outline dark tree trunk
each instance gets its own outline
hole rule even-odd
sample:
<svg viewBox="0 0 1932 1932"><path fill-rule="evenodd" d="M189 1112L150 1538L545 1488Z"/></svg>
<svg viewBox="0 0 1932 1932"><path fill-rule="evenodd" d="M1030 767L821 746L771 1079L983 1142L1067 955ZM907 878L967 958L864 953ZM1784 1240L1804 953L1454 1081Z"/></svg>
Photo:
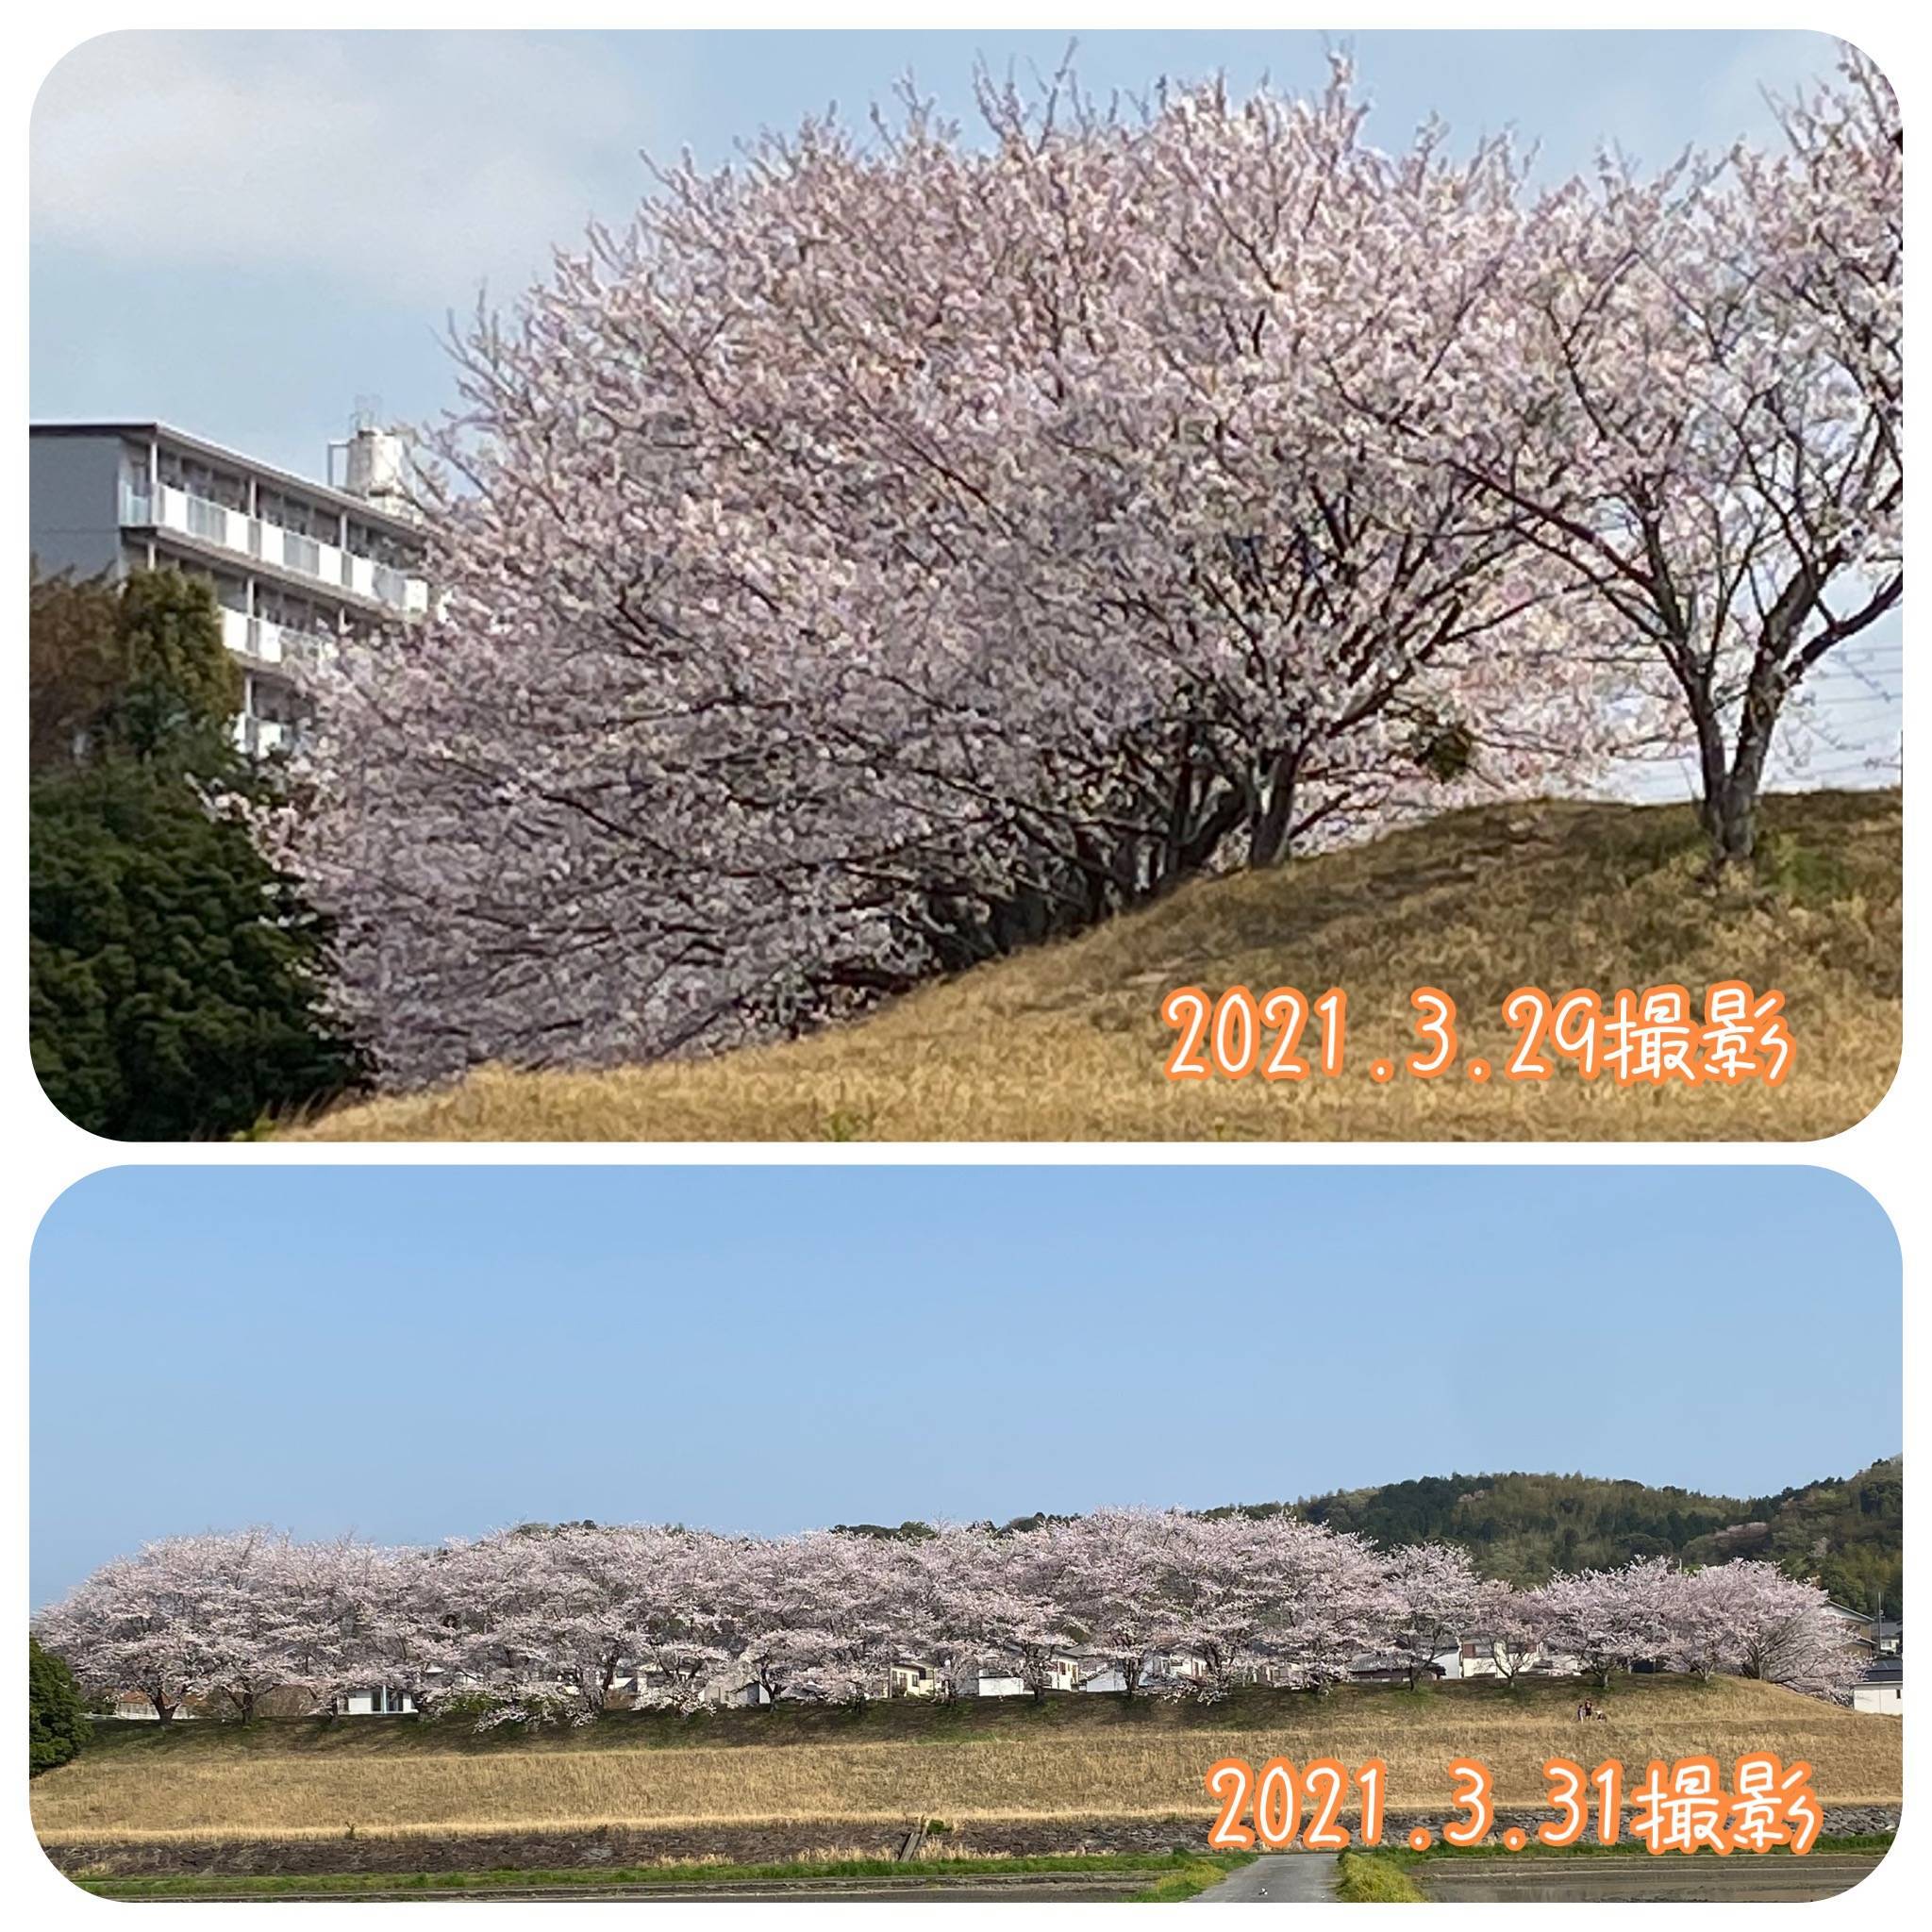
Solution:
<svg viewBox="0 0 1932 1932"><path fill-rule="evenodd" d="M1718 868L1747 865L1755 858L1757 810L1765 764L1771 748L1783 694L1783 679L1775 666L1762 666L1754 674L1744 701L1736 751L1723 784L1719 810L1706 820L1713 837L1713 864Z"/></svg>
<svg viewBox="0 0 1932 1932"><path fill-rule="evenodd" d="M1250 830L1249 866L1257 869L1273 866L1285 857L1293 822L1293 809L1297 790L1296 781L1301 754L1297 751L1278 753L1272 761L1265 783L1266 801Z"/></svg>
<svg viewBox="0 0 1932 1932"><path fill-rule="evenodd" d="M1707 801L1703 820L1710 841L1711 867L1714 874L1735 867L1747 867L1755 860L1758 791L1755 784L1740 784L1729 780L1715 801Z"/></svg>

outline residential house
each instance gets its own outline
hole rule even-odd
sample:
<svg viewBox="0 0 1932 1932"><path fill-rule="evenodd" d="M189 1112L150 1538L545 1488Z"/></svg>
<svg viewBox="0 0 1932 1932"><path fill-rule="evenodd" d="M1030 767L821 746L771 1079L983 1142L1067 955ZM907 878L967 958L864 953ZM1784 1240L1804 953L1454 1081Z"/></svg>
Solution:
<svg viewBox="0 0 1932 1932"><path fill-rule="evenodd" d="M1902 1717L1902 1657L1877 1657L1866 1668L1852 1689L1852 1707L1858 1712Z"/></svg>

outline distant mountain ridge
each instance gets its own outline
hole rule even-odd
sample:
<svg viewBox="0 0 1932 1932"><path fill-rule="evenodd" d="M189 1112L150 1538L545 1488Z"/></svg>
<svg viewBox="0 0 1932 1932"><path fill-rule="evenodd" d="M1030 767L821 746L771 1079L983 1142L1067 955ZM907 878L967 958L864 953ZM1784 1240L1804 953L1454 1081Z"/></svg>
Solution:
<svg viewBox="0 0 1932 1932"><path fill-rule="evenodd" d="M1826 1477L1764 1496L1734 1498L1611 1478L1517 1472L1434 1476L1274 1503L1233 1506L1205 1513L1264 1515L1286 1510L1338 1529L1359 1532L1383 1548L1428 1541L1467 1547L1486 1574L1531 1586L1557 1573L1618 1566L1635 1557L1662 1555L1698 1565L1744 1557L1771 1561L1793 1575L1815 1577L1840 1601L1873 1613L1899 1614L1902 1596L1902 1457L1894 1455L1845 1477Z"/></svg>

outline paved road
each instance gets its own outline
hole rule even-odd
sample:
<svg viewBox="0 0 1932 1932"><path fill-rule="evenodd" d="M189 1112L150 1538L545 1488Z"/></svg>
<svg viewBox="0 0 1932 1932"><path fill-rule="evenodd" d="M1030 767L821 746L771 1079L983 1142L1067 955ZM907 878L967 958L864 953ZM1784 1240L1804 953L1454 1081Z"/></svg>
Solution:
<svg viewBox="0 0 1932 1932"><path fill-rule="evenodd" d="M1300 1852L1264 1855L1230 1874L1226 1879L1198 1894L1191 1902L1241 1902L1308 1903L1333 1902L1337 1870L1336 1854Z"/></svg>

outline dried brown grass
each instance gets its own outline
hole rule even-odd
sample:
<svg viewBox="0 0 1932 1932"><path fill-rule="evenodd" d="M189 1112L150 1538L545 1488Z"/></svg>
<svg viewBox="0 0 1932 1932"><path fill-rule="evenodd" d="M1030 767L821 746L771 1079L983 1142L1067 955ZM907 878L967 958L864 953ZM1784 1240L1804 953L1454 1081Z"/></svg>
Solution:
<svg viewBox="0 0 1932 1932"><path fill-rule="evenodd" d="M294 1139L409 1141L1813 1140L1846 1129L1877 1105L1896 1069L1901 1037L1901 803L1897 791L1786 795L1766 800L1758 877L1750 885L1707 886L1692 810L1557 802L1465 811L1280 871L1201 882L1074 941L1042 947L918 991L860 1023L795 1041L694 1061L591 1073L482 1070L453 1087L343 1107L286 1132ZM1510 1043L1499 1006L1518 984L1616 990L1735 977L1783 991L1798 1059L1782 1088L1621 1090L1561 1068L1547 1085L1407 1077L1378 1087L1367 1072L1375 1058L1412 1050L1410 991L1433 983L1458 1000L1464 1056L1500 1061ZM1349 1058L1339 1078L1174 1086L1161 1073L1173 1037L1157 1017L1161 995L1179 984L1271 986L1349 991Z"/></svg>
<svg viewBox="0 0 1932 1932"><path fill-rule="evenodd" d="M1092 1700L1092 1723L1063 1707L1040 1725L1014 1719L962 1731L956 1713L902 1714L886 1739L865 1740L863 1719L844 1727L772 1725L768 1745L625 1741L683 1736L641 1720L600 1726L594 1742L565 1739L481 1750L419 1729L399 1745L341 1724L324 1749L312 1725L257 1726L250 1737L137 1738L86 1755L32 1784L34 1824L46 1842L323 1838L349 1831L401 1837L798 1822L857 1825L933 1817L951 1821L1212 1815L1202 1774L1221 1756L1388 1761L1391 1809L1447 1805L1449 1758L1472 1753L1491 1766L1503 1802L1541 1801L1541 1764L1554 1755L1618 1756L1628 1765L1710 1751L1725 1763L1745 1749L1770 1749L1814 1765L1814 1788L1828 1806L1897 1801L1902 1727L1759 1684L1635 1679L1608 1693L1609 1722L1582 1727L1574 1721L1574 1687L1543 1685L1515 1695L1486 1686L1448 1686L1427 1693L1344 1691L1321 1701L1281 1693L1246 1701L1229 1713L1157 1710L1124 1716L1113 1700ZM921 1740L917 1715L930 1716L929 1739Z"/></svg>

